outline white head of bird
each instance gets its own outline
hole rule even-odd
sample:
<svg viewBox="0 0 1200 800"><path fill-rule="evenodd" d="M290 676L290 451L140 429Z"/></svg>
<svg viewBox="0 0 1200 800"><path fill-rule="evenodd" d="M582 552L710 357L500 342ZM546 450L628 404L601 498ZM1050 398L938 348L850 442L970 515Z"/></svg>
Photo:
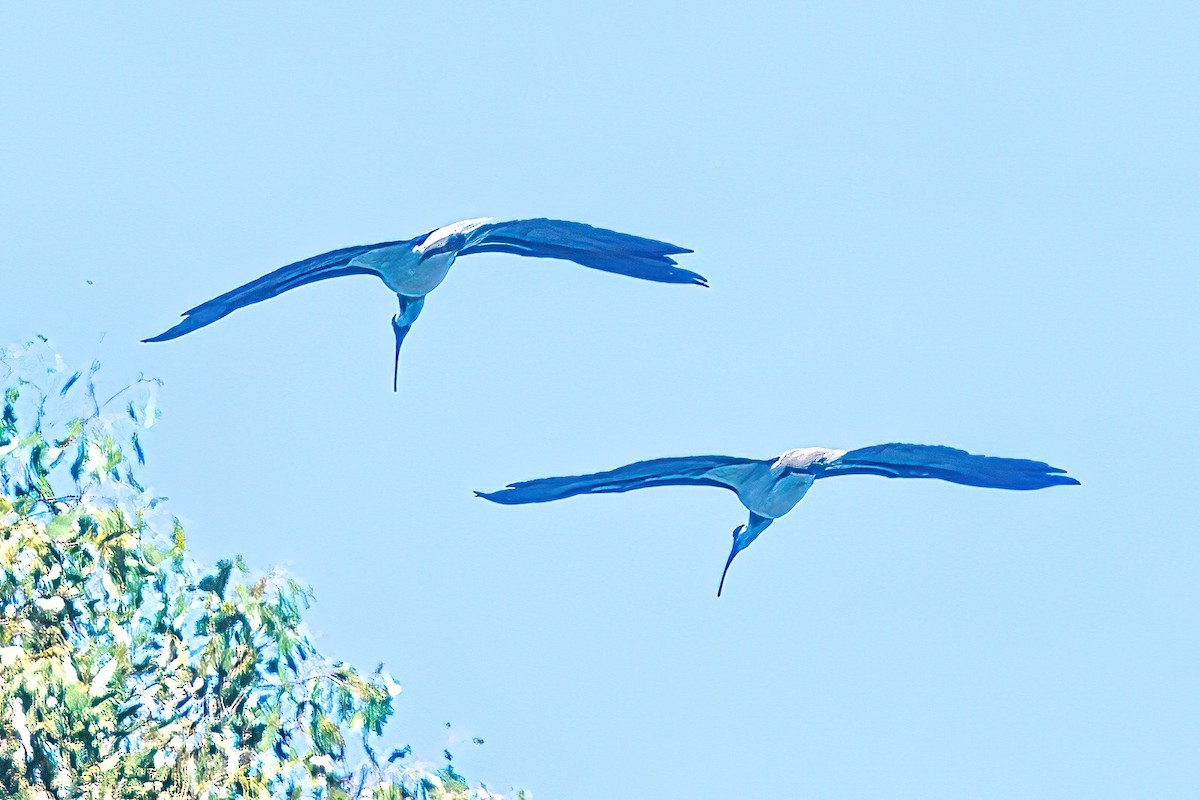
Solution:
<svg viewBox="0 0 1200 800"><path fill-rule="evenodd" d="M772 470L780 470L788 468L802 469L815 464L827 464L844 455L848 451L819 447L812 447L808 448L799 448L787 450L778 457L772 465Z"/></svg>
<svg viewBox="0 0 1200 800"><path fill-rule="evenodd" d="M423 254L431 250L439 249L457 235L464 236L485 225L494 222L494 218L475 218L452 223L437 229L428 234L421 243L412 248L419 254Z"/></svg>

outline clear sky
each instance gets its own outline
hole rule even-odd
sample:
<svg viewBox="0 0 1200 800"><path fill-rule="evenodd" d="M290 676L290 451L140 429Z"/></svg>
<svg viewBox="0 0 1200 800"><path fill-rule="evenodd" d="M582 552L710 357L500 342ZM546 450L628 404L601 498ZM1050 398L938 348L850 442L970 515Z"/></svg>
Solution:
<svg viewBox="0 0 1200 800"><path fill-rule="evenodd" d="M683 797L1194 797L1200 794L1200 533L1195 522L1200 265L1200 19L1194 3L436 3L421 4L6 5L0 12L0 342L46 333L75 364L101 358L110 381L143 371L166 380L164 422L147 440L149 480L189 522L190 543L203 561L240 551L256 569L282 563L316 590L312 622L326 650L369 669L382 659L405 686L396 725L402 737L437 754L449 735L485 738L485 746L455 745L457 767L498 787L526 785L540 798ZM712 289L646 283L556 262L492 255L464 258L431 296L405 347L399 395L390 392L393 297L371 277L309 285L172 343L141 345L191 306L288 262L344 245L403 238L470 216L567 218L694 247L682 263L710 278ZM653 456L717 453L764 457L801 445L846 448L890 441L948 444L987 454L1037 458L1068 469L1084 486L1023 493L864 477L826 481L736 560L721 600L714 591L742 506L719 489L676 488L507 508L471 497L514 480L598 470Z"/></svg>

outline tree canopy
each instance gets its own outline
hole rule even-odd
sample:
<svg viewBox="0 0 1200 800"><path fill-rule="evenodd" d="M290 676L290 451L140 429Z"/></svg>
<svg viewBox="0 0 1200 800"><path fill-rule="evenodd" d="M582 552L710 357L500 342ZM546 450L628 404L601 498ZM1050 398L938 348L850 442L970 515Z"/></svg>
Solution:
<svg viewBox="0 0 1200 800"><path fill-rule="evenodd" d="M183 527L164 501L141 486L137 473L145 458L141 435L158 421L157 381L142 377L102 401L95 380L99 365L72 372L44 339L0 352L3 405L0 429L0 794L33 800L84 797L96 800L154 798L346 798L458 800L500 798L481 785L472 786L447 763L439 769L414 759L409 747L381 752L384 731L400 688L382 668L368 674L319 653L301 619L312 598L306 589L279 570L255 577L238 557L205 569L187 554Z"/></svg>

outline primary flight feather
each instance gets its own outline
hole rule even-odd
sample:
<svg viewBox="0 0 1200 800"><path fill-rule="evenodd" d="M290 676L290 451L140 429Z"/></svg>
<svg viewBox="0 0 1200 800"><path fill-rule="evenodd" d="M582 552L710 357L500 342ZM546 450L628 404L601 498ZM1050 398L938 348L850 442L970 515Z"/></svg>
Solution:
<svg viewBox="0 0 1200 800"><path fill-rule="evenodd" d="M565 260L596 269L656 282L707 285L704 276L678 267L672 256L693 252L672 244L569 221L538 219L499 222L483 218L455 222L408 240L345 247L290 264L188 310L180 323L145 342L160 342L176 338L213 323L242 307L258 303L312 282L355 274L377 275L398 298L400 310L392 319L395 338L394 390L397 382L400 347L423 307L425 296L441 283L458 256L491 252Z"/></svg>

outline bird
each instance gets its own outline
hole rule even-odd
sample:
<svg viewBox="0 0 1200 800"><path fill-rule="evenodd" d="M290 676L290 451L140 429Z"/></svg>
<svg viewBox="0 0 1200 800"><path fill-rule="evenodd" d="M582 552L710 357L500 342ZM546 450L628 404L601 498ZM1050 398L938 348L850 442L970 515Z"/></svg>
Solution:
<svg viewBox="0 0 1200 800"><path fill-rule="evenodd" d="M773 459L764 460L721 455L671 457L636 462L608 471L576 476L552 477L518 482L492 493L476 492L477 496L496 503L510 505L546 502L583 494L617 493L659 486L712 486L733 490L749 512L748 522L733 529L733 543L719 582L717 597L721 595L728 571L735 557L763 533L777 519L794 509L818 479L849 475L873 475L891 478L931 478L971 486L1015 490L1035 490L1057 485L1079 485L1079 481L1059 469L1038 461L977 455L947 446L889 443L849 451L820 447L789 449Z"/></svg>
<svg viewBox="0 0 1200 800"><path fill-rule="evenodd" d="M483 253L501 253L571 261L586 267L656 282L708 286L707 280L697 273L678 267L672 256L694 252L676 245L571 221L544 218L502 221L486 217L457 221L407 240L346 247L289 264L184 312L184 319L169 329L142 342L161 342L174 339L213 323L236 310L263 301L312 282L350 275L365 274L378 276L399 300L399 312L391 318L395 339L394 392L397 388L400 350L404 340L423 308L425 297L441 283L458 257Z"/></svg>

